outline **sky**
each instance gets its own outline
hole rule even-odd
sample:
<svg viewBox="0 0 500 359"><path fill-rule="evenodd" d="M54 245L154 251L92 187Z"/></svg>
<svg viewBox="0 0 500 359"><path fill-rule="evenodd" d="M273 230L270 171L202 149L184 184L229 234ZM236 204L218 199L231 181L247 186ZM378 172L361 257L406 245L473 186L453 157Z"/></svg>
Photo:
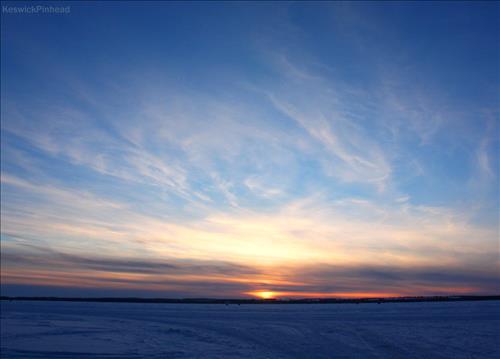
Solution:
<svg viewBox="0 0 500 359"><path fill-rule="evenodd" d="M70 6L69 13L13 13L2 10L1 41L1 295L192 297L244 298L361 297L500 293L499 256L499 6L497 2L128 2L48 3L44 6ZM22 7L40 3L2 2L2 6Z"/></svg>

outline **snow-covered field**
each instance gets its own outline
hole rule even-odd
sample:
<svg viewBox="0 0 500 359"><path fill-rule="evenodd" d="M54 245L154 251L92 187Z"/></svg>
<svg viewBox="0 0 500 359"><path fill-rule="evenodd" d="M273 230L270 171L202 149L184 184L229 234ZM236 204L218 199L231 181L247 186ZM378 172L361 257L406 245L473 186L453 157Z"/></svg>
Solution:
<svg viewBox="0 0 500 359"><path fill-rule="evenodd" d="M241 305L151 304L75 303L65 302L9 302L1 301L1 358L364 358L500 358L500 301L478 302L352 304L288 305Z"/></svg>

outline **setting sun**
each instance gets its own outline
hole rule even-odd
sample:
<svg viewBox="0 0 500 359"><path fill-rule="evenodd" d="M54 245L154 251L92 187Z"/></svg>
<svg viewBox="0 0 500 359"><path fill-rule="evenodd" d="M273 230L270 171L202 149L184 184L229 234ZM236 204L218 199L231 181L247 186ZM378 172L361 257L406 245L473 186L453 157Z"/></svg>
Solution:
<svg viewBox="0 0 500 359"><path fill-rule="evenodd" d="M278 294L278 293L270 291L256 291L255 292L251 292L247 293L250 294L254 296L256 296L262 299L274 299Z"/></svg>

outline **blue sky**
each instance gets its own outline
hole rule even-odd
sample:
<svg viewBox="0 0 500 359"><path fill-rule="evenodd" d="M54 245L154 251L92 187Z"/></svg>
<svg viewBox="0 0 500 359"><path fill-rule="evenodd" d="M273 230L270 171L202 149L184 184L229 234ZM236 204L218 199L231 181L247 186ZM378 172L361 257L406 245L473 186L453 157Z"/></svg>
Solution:
<svg viewBox="0 0 500 359"><path fill-rule="evenodd" d="M269 290L283 296L338 295L484 293L498 292L498 159L499 8L495 2L397 3L354 2L330 3L122 2L52 3L71 7L70 14L2 14L1 147L2 202L2 294L87 293L181 296L245 296ZM4 2L3 6L24 6L24 2Z"/></svg>

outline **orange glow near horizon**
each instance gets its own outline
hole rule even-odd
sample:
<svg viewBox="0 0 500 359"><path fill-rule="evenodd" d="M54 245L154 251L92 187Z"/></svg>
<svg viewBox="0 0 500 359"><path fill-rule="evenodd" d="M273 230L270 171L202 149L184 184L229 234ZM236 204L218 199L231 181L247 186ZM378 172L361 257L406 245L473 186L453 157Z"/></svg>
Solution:
<svg viewBox="0 0 500 359"><path fill-rule="evenodd" d="M279 297L294 298L294 299L309 298L342 298L346 299L351 298L370 298L391 297L395 297L402 296L402 293L374 292L339 292L335 293L313 292L286 292L264 291L258 290L256 291L246 292L246 294L263 299L275 299Z"/></svg>
<svg viewBox="0 0 500 359"><path fill-rule="evenodd" d="M393 292L337 292L333 293L323 292L284 292L264 291L258 290L244 293L262 299L271 299L284 298L293 299L332 298L347 299L370 298L384 298L405 297L409 297L419 295L423 295L417 292L415 293L405 291L397 293ZM475 288L469 288L455 287L453 288L447 288L440 291L435 288L429 288L431 294L423 294L426 295L436 295L467 294L474 293ZM425 290L423 293L427 293Z"/></svg>
<svg viewBox="0 0 500 359"><path fill-rule="evenodd" d="M2 269L1 278L2 284L17 284L62 287L99 288L158 291L178 291L185 290L189 296L199 296L195 291L191 292L186 290L203 279L214 281L214 283L254 283L257 288L259 282L263 281L256 279L251 276L239 278L226 278L210 275L188 275L178 276L160 275L154 276L141 274L123 273L107 273L84 270L75 270L69 273L51 270L41 270L35 271L27 269L21 269L14 271L7 269ZM377 290L370 290L371 288L364 290L345 292L288 291L274 291L270 289L256 289L251 291L220 293L210 293L209 296L215 297L219 296L232 297L249 296L261 299L287 299L340 298L344 299L355 298L379 298L430 295L458 295L479 293L481 289L476 287L432 286L419 286L408 288L401 287L399 292L387 291L382 287ZM292 281L269 279L268 284L274 283L282 288L297 288L296 283ZM151 279L162 280L162 283L143 283ZM182 282L176 281L177 278L183 278Z"/></svg>
<svg viewBox="0 0 500 359"><path fill-rule="evenodd" d="M271 291L255 291L246 293L247 294L258 297L262 299L274 299L279 293Z"/></svg>

